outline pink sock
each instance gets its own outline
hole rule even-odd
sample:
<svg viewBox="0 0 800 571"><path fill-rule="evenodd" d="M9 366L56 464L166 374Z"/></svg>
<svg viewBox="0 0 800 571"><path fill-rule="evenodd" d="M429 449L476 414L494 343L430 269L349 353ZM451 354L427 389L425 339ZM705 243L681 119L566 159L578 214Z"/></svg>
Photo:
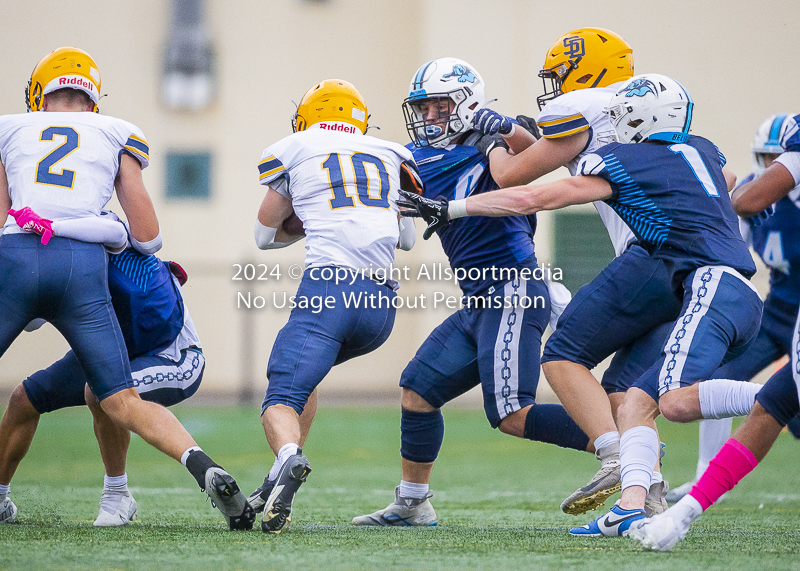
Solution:
<svg viewBox="0 0 800 571"><path fill-rule="evenodd" d="M712 505L725 493L733 489L737 483L757 466L758 461L752 452L737 440L730 438L711 461L707 469L688 494L701 504L703 511Z"/></svg>

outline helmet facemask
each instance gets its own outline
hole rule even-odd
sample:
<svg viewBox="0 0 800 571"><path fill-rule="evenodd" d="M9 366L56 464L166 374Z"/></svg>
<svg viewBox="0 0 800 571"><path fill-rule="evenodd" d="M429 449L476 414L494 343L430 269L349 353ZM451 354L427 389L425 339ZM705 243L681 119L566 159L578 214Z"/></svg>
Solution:
<svg viewBox="0 0 800 571"><path fill-rule="evenodd" d="M411 139L417 147L431 146L435 148L444 148L454 139L470 129L470 123L462 118L463 114L461 107L472 93L467 93L468 88L464 87L447 93L427 96L410 96L403 102L403 109L407 130ZM436 114L432 116L431 109L436 110Z"/></svg>
<svg viewBox="0 0 800 571"><path fill-rule="evenodd" d="M562 89L563 82L572 70L576 69L580 58L576 60L569 60L550 69L541 69L537 76L542 77L544 94L537 98L537 103L540 110L550 101L563 94Z"/></svg>

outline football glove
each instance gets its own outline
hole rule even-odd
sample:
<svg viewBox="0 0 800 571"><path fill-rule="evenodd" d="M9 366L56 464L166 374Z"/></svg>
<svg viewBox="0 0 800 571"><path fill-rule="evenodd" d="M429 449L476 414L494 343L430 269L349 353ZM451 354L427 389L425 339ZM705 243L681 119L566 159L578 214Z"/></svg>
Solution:
<svg viewBox="0 0 800 571"><path fill-rule="evenodd" d="M507 150L509 147L502 136L498 134L492 135L484 135L479 139L475 145L478 150L483 154L488 157L490 152L496 148L500 147Z"/></svg>
<svg viewBox="0 0 800 571"><path fill-rule="evenodd" d="M446 227L450 222L448 215L449 200L443 196L439 196L435 199L429 199L400 189L401 199L396 203L401 207L400 214L406 217L418 217L423 219L428 225L423 234L423 239L428 240L435 231L440 228Z"/></svg>
<svg viewBox="0 0 800 571"><path fill-rule="evenodd" d="M753 227L758 227L765 223L775 212L774 205L770 205L770 206L754 216L749 218L748 221Z"/></svg>
<svg viewBox="0 0 800 571"><path fill-rule="evenodd" d="M537 124L533 118L522 115L518 115L516 118L516 122L535 137L537 140L541 138L541 134Z"/></svg>
<svg viewBox="0 0 800 571"><path fill-rule="evenodd" d="M473 126L485 135L493 135L497 133L503 135L507 135L511 133L513 128L513 120L488 108L482 108L475 113L473 119Z"/></svg>

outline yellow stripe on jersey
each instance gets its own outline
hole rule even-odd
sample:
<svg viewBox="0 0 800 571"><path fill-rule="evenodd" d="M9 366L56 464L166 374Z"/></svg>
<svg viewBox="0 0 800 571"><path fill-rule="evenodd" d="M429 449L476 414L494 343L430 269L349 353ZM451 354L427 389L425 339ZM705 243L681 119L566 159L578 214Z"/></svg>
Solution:
<svg viewBox="0 0 800 571"><path fill-rule="evenodd" d="M536 124L540 127L549 127L579 119L583 117L583 114L578 113L571 116L563 117L548 121L539 122Z"/></svg>
<svg viewBox="0 0 800 571"><path fill-rule="evenodd" d="M556 134L552 134L544 135L543 133L543 137L548 139L559 138L569 136L589 129L589 125L587 124L571 130L560 132Z"/></svg>

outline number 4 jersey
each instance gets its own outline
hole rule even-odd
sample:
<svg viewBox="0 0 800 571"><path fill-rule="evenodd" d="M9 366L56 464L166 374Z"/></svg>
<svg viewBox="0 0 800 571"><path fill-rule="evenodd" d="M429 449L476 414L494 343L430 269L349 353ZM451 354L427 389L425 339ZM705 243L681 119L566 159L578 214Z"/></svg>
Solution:
<svg viewBox="0 0 800 571"><path fill-rule="evenodd" d="M19 209L28 206L43 217L54 220L98 215L112 195L122 153L127 152L138 160L143 168L148 165L149 149L141 130L124 120L89 112L40 112L0 116L0 158L6 170L13 209ZM8 218L3 232L20 232L12 217Z"/></svg>
<svg viewBox="0 0 800 571"><path fill-rule="evenodd" d="M321 123L287 137L269 147L263 152L259 166L260 183L269 186L291 200L295 212L304 224L306 239L306 267L337 266L356 268L387 268L392 266L399 237L397 200L400 181L400 168L403 162L412 160L411 153L401 145L360 134L331 131L316 128Z"/></svg>

